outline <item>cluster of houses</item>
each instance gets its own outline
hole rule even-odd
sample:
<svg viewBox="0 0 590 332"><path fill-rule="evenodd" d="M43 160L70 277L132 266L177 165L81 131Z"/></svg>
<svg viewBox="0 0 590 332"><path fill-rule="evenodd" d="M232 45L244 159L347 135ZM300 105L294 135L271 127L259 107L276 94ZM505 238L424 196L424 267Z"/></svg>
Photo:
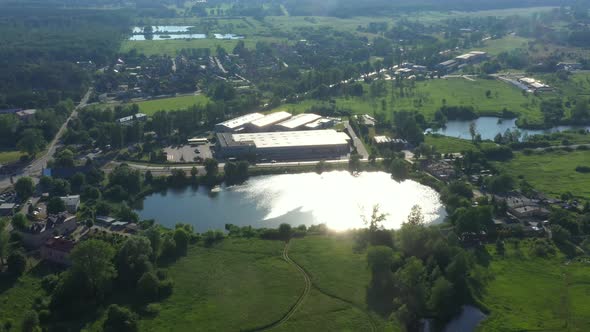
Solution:
<svg viewBox="0 0 590 332"><path fill-rule="evenodd" d="M0 109L0 114L10 114L15 115L18 119L22 121L26 121L30 119L36 114L37 110L35 109L34 109L33 109L11 108L13 109Z"/></svg>

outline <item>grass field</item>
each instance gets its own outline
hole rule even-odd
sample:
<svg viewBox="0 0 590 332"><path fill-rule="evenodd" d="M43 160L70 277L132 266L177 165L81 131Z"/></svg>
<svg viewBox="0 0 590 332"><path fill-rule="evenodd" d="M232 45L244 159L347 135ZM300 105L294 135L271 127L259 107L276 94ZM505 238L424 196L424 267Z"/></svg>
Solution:
<svg viewBox="0 0 590 332"><path fill-rule="evenodd" d="M151 100L137 103L141 112L146 114L151 115L160 110L180 110L185 109L196 104L204 104L208 102L208 97L202 94L195 96L186 96L167 98Z"/></svg>
<svg viewBox="0 0 590 332"><path fill-rule="evenodd" d="M574 196L587 199L590 199L590 174L575 172L576 166L590 166L590 151L577 151L569 152L559 151L540 153L535 153L528 156L518 152L511 161L498 164L498 167L505 172L515 177L522 177L537 189L552 196L557 197L566 192L571 192Z"/></svg>
<svg viewBox="0 0 590 332"><path fill-rule="evenodd" d="M342 234L343 235L320 236L310 236L300 239L291 240L290 257L304 268L312 278L312 282L315 290L304 304L302 308L286 326L289 330L300 331L308 328L317 329L312 326L324 326L326 330L347 330L352 331L369 330L371 320L379 331L396 331L400 328L386 318L381 317L367 311L366 291L370 280L370 272L367 265L365 252L355 253L353 249L354 241L350 235ZM335 316L335 311L341 311L341 315ZM351 326L349 322L355 322Z"/></svg>
<svg viewBox="0 0 590 332"><path fill-rule="evenodd" d="M551 258L542 258L530 257L528 253L528 246L523 241L517 250L510 244L506 244L507 253L505 257L494 256L488 269L494 277L487 286L486 294L482 297L482 301L492 313L478 328L478 332L489 331L586 331L590 323L590 288L588 282L590 275L590 270L587 263L580 263L574 262L567 264L565 259L561 255ZM493 246L488 246L488 251L494 252Z"/></svg>
<svg viewBox="0 0 590 332"><path fill-rule="evenodd" d="M370 98L367 86L363 97L335 98L336 107L349 109L356 113L366 113L370 114L381 111L381 100L386 100L386 116L391 117L392 109L396 111L404 110L417 111L432 119L435 112L443 106L443 99L448 106L472 106L478 114L500 114L504 108L519 114L530 123L538 123L542 121L542 116L539 109L540 99L534 96L523 96L520 90L505 83L495 80L478 79L471 81L461 78L451 78L447 79L439 79L417 82L414 90L403 97L396 96L392 103L391 96L391 82L387 82L388 90L386 95L376 98ZM287 104L277 107L274 111L283 110L292 111L296 113L302 112L314 105L323 103L316 100L306 100L297 104ZM491 98L486 97L486 91L491 91Z"/></svg>
<svg viewBox="0 0 590 332"><path fill-rule="evenodd" d="M457 153L465 151L469 151L478 150L482 148L495 146L495 143L486 141L481 143L478 147L469 140L467 140L439 135L425 135L425 144L432 146L440 153Z"/></svg>
<svg viewBox="0 0 590 332"><path fill-rule="evenodd" d="M0 151L0 164L6 164L12 162L18 161L20 159L19 158L24 154L19 151Z"/></svg>
<svg viewBox="0 0 590 332"><path fill-rule="evenodd" d="M505 52L509 52L516 49L522 49L527 50L530 39L525 38L517 36L510 36L510 35L502 38L489 40L485 42L485 47L475 48L472 50L479 50L487 52L492 56L496 56L501 53Z"/></svg>
<svg viewBox="0 0 590 332"><path fill-rule="evenodd" d="M303 278L294 267L281 259L284 242L249 239L228 239L213 248L192 247L186 257L173 264L168 272L175 284L172 296L161 303L163 309L155 319L141 321L141 331L169 331L173 321L175 331L193 331L197 328L201 331L237 331L262 326L280 318L296 301L304 286Z"/></svg>

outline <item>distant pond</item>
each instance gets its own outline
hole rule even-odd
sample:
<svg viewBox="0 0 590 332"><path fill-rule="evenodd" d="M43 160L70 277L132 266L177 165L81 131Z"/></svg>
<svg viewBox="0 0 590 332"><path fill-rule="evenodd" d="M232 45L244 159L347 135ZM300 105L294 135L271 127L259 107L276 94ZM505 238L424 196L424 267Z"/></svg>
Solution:
<svg viewBox="0 0 590 332"><path fill-rule="evenodd" d="M439 134L446 136L467 139L471 139L470 130L471 123L475 123L477 133L479 133L484 140L493 140L498 133L504 134L508 128L511 132L516 129L520 131L523 136L529 136L563 131L573 129L583 129L590 130L590 126L558 126L548 129L540 130L522 129L517 127L516 123L516 119L504 119L496 117L480 117L471 121L458 120L448 121L445 127L434 131L428 130L426 131Z"/></svg>
<svg viewBox="0 0 590 332"><path fill-rule="evenodd" d="M161 40L182 39L204 39L208 38L207 34L197 33L192 33L191 29L195 26L152 26L152 39L147 39L144 33L144 27L135 26L132 30L132 36L130 36L128 40L135 41L139 41L152 40L157 41ZM214 33L213 38L220 40L233 40L244 39L244 37L233 33L224 34Z"/></svg>
<svg viewBox="0 0 590 332"><path fill-rule="evenodd" d="M129 40L134 41L155 40L154 41L162 40L183 39L206 39L208 35L202 34L168 34L170 35L162 34L154 34L152 35L152 39L148 39L142 34L138 34L136 35L132 35L129 39Z"/></svg>
<svg viewBox="0 0 590 332"><path fill-rule="evenodd" d="M387 214L387 218L383 225L389 229L398 229L407 217L413 205L420 205L427 224L441 222L446 216L445 208L440 201L439 194L431 188L410 180L399 183L391 179L389 174L382 172L365 172L355 176L343 171L337 171L320 174L312 173L275 175L253 177L241 185L228 187L224 186L211 190L203 186L198 188L172 189L147 196L137 210L141 219L154 219L162 225L172 227L178 222L191 223L199 233L211 229L223 229L226 223L245 226L276 228L280 223L288 223L294 226L325 223L330 229L341 230L366 227L361 216L370 216L373 206L378 204L381 212Z"/></svg>

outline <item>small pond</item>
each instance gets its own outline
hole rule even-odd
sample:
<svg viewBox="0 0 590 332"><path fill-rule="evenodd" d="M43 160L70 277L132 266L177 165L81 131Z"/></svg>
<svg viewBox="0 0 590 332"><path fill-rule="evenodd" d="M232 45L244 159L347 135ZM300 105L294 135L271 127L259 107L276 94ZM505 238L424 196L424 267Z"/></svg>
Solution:
<svg viewBox="0 0 590 332"><path fill-rule="evenodd" d="M152 39L146 39L144 34L139 34L135 35L132 35L128 40L137 41L152 40L156 41L161 40L184 39L206 39L208 35L202 34L168 34L170 35L162 34L153 34Z"/></svg>
<svg viewBox="0 0 590 332"><path fill-rule="evenodd" d="M181 33L188 32L190 28L193 28L193 26L170 26L164 25L166 26L152 26L153 32L154 34L159 33ZM133 28L133 34L143 34L143 31L144 27L139 27L137 26Z"/></svg>
<svg viewBox="0 0 590 332"><path fill-rule="evenodd" d="M191 223L199 233L211 229L223 229L226 223L242 226L265 227L274 228L283 222L295 226L303 224L308 225L324 223L331 229L338 230L366 227L361 216L370 216L373 206L379 204L381 213L387 213L387 219L383 224L386 228L393 229L399 228L406 219L413 205L420 205L426 223L441 222L446 216L446 211L439 198L439 194L431 188L409 180L400 183L392 180L389 174L382 172L366 172L354 177L344 170L320 174L312 173L275 175L253 177L241 185L228 187L224 186L211 190L203 186L198 188L170 189L165 192L148 195L137 210L141 219L154 219L165 226L172 227L178 222Z"/></svg>
<svg viewBox="0 0 590 332"><path fill-rule="evenodd" d="M214 38L217 39L234 40L242 39L245 37L233 34L216 34L218 33L214 34Z"/></svg>
<svg viewBox="0 0 590 332"><path fill-rule="evenodd" d="M548 129L541 130L521 129L516 126L516 119L504 119L496 117L480 117L472 121L456 120L448 121L445 127L430 132L446 136L467 139L471 139L470 130L471 123L475 123L477 133L479 133L484 140L493 140L498 133L504 134L508 128L511 131L518 129L521 133L523 137L547 133L556 132L573 129L583 129L590 130L590 126L558 126Z"/></svg>

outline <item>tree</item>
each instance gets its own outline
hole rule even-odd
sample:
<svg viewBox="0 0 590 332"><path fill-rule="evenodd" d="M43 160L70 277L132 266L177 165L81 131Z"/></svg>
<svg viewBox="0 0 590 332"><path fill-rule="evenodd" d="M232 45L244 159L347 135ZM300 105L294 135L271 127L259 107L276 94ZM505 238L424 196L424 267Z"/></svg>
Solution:
<svg viewBox="0 0 590 332"><path fill-rule="evenodd" d="M546 124L553 125L558 123L564 115L564 112L562 100L557 98L547 100L543 100L540 105L540 108L544 118Z"/></svg>
<svg viewBox="0 0 590 332"><path fill-rule="evenodd" d="M148 302L155 301L158 297L159 281L156 275L152 272L145 272L140 278L137 283L137 294L143 301Z"/></svg>
<svg viewBox="0 0 590 332"><path fill-rule="evenodd" d="M315 166L316 173L318 174L322 174L326 169L326 162L324 160L320 160Z"/></svg>
<svg viewBox="0 0 590 332"><path fill-rule="evenodd" d="M25 200L33 195L35 188L33 181L30 177L23 177L18 179L15 185L15 190L18 196L21 200Z"/></svg>
<svg viewBox="0 0 590 332"><path fill-rule="evenodd" d="M4 259L8 254L10 239L9 233L7 232L6 227L6 223L5 221L0 219L0 269L3 267L4 263Z"/></svg>
<svg viewBox="0 0 590 332"><path fill-rule="evenodd" d="M217 160L210 158L208 158L204 161L206 173L206 177L213 178L217 177L218 171L218 164Z"/></svg>
<svg viewBox="0 0 590 332"><path fill-rule="evenodd" d="M469 130L472 141L475 141L475 138L477 134L477 129L476 124L475 122L471 122L469 128Z"/></svg>
<svg viewBox="0 0 590 332"><path fill-rule="evenodd" d="M11 223L14 228L18 230L23 230L27 228L28 222L27 218L24 214L20 213L16 213L12 218Z"/></svg>
<svg viewBox="0 0 590 332"><path fill-rule="evenodd" d="M107 313L107 317L103 325L103 330L106 332L134 332L138 331L138 326L137 319L136 315L126 308L119 306L115 304L109 306Z"/></svg>
<svg viewBox="0 0 590 332"><path fill-rule="evenodd" d="M39 319L39 317L36 311L32 310L29 310L25 312L25 313L21 324L23 332L34 332L39 331L41 330L39 324L40 324Z"/></svg>
<svg viewBox="0 0 590 332"><path fill-rule="evenodd" d="M390 168L391 176L394 180L398 181L402 181L408 178L409 174L408 168L406 163L404 160L400 159L394 159L391 163Z"/></svg>
<svg viewBox="0 0 590 332"><path fill-rule="evenodd" d="M37 152L41 151L41 150L45 145L45 141L42 135L40 130L31 128L24 130L20 140L17 142L17 146L21 152L27 153L30 156L35 156Z"/></svg>
<svg viewBox="0 0 590 332"><path fill-rule="evenodd" d="M48 201L47 206L47 212L50 214L57 214L66 210L66 207L64 201L59 197L53 197Z"/></svg>
<svg viewBox="0 0 590 332"><path fill-rule="evenodd" d="M7 260L8 268L8 272L14 276L20 276L25 272L27 264L26 256L19 250L15 250L8 256Z"/></svg>
<svg viewBox="0 0 590 332"><path fill-rule="evenodd" d="M278 229L280 238L286 241L288 241L291 236L292 230L291 225L285 223L281 223Z"/></svg>
<svg viewBox="0 0 590 332"><path fill-rule="evenodd" d="M183 228L179 228L175 230L173 237L174 241L176 244L176 250L177 254L181 255L185 255L188 249L189 238L189 234Z"/></svg>
<svg viewBox="0 0 590 332"><path fill-rule="evenodd" d="M414 205L411 209L411 211L407 219L407 223L411 225L423 225L424 223L424 219L421 208L419 205Z"/></svg>
<svg viewBox="0 0 590 332"><path fill-rule="evenodd" d="M91 239L80 243L72 250L70 257L72 264L71 271L80 275L85 279L89 286L89 291L93 294L95 298L101 298L114 278L116 277L117 273L112 262L115 252L111 245L103 241Z"/></svg>
<svg viewBox="0 0 590 332"><path fill-rule="evenodd" d="M462 303L455 298L453 284L443 277L442 276L437 278L433 284L428 302L428 306L431 311L434 312L438 319L442 321L445 321L449 319L458 312L461 304Z"/></svg>
<svg viewBox="0 0 590 332"><path fill-rule="evenodd" d="M145 231L144 236L147 237L150 242L151 250L152 248L152 254L154 263L157 259L159 257L162 245L162 238L158 229L157 226L153 226L151 227Z"/></svg>
<svg viewBox="0 0 590 332"><path fill-rule="evenodd" d="M118 281L127 286L134 285L143 274L152 270L151 258L152 256L152 249L151 244L148 238L141 236L136 236L127 239L123 244L117 253L115 260L115 264L118 272Z"/></svg>

